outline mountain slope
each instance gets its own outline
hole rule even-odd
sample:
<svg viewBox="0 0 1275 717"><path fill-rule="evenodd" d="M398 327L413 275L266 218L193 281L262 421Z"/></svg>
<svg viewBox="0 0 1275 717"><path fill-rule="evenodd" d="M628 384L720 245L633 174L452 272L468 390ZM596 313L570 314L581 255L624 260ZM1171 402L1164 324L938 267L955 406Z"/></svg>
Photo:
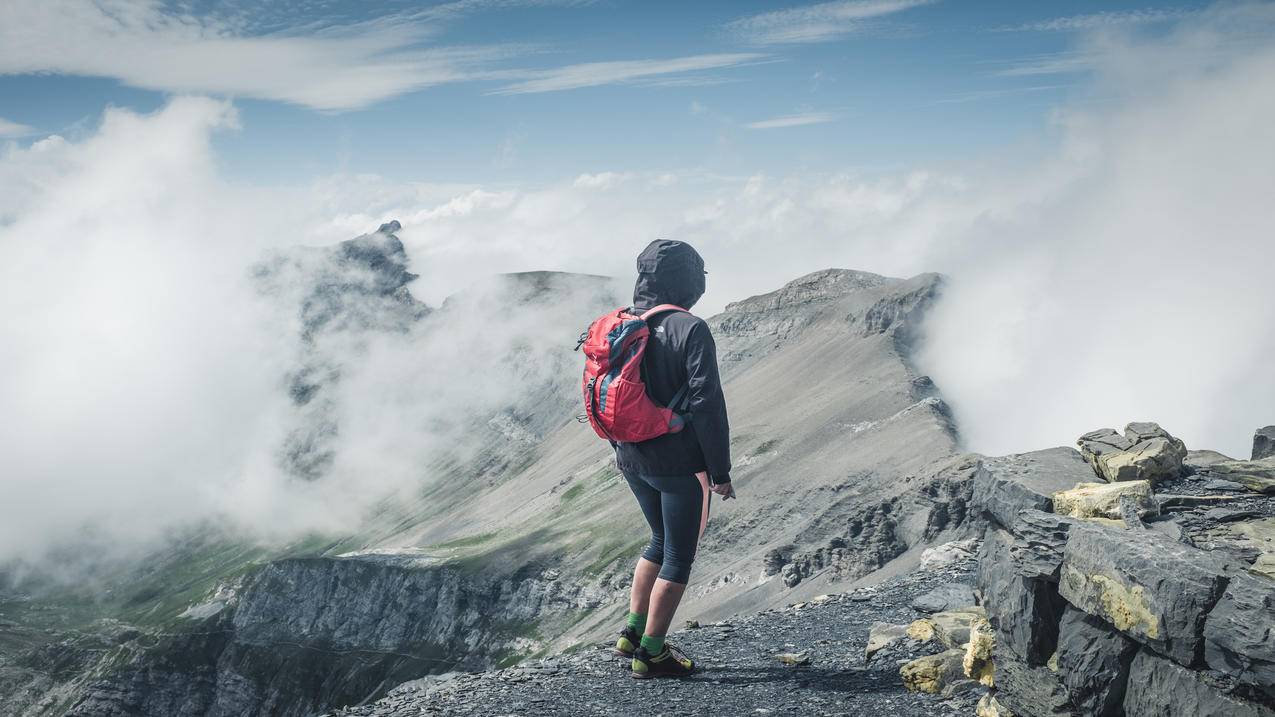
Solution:
<svg viewBox="0 0 1275 717"><path fill-rule="evenodd" d="M356 534L316 538L283 557L218 569L203 580L225 576L178 618L122 642L61 682L73 714L304 714L377 696L397 683L429 672L501 663L567 646L609 631L623 608L629 573L647 531L605 444L575 420L579 357L569 350L575 333L615 300L600 277L536 273L498 278L429 312L406 300L402 282L393 287L393 300L414 315L393 331L429 331L463 340L476 380L453 388L476 396L468 414L443 416L445 435L457 437L420 469L427 478L414 493L383 503ZM826 270L791 282L775 292L734 303L709 321L718 340L732 422L738 501L716 502L681 618L704 618L754 611L906 568L924 545L963 534L973 463L958 454L955 428L934 386L908 363L916 322L942 286L934 274L904 280L845 270ZM500 345L470 337L474 323L494 317L519 332ZM323 469L331 446L320 446L298 473ZM396 282L407 280L402 265L391 263ZM521 371L511 383L487 379Z"/></svg>

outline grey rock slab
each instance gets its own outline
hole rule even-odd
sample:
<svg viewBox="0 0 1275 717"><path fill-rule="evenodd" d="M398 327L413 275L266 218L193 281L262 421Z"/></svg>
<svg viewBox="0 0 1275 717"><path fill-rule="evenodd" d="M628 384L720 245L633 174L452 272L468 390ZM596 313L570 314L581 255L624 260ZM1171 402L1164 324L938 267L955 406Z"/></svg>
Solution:
<svg viewBox="0 0 1275 717"><path fill-rule="evenodd" d="M936 613L974 605L976 601L972 585L956 582L940 586L913 600L911 604L914 609L924 613Z"/></svg>
<svg viewBox="0 0 1275 717"><path fill-rule="evenodd" d="M1237 461L1218 463L1208 467L1209 475L1242 484L1249 490L1270 495L1275 493L1275 458L1269 458L1247 461Z"/></svg>
<svg viewBox="0 0 1275 717"><path fill-rule="evenodd" d="M1187 666L1196 665L1202 654L1204 620L1219 598L1226 583L1223 562L1208 553L1171 540L1153 531L1128 531L1084 524L1073 527L1064 554L1059 586L1061 597L1086 612L1102 618L1126 635Z"/></svg>
<svg viewBox="0 0 1275 717"><path fill-rule="evenodd" d="M1003 527L1012 526L1021 510L1032 509L1048 512L1052 510L1052 494L1072 488L1078 483L1092 480L1093 473L1077 451L1066 446L1027 453L987 459L974 478L973 503L975 508L987 514Z"/></svg>
<svg viewBox="0 0 1275 717"><path fill-rule="evenodd" d="M1028 508L1020 512L1011 529L1016 539L1010 543L1009 553L1017 572L1026 577L1041 578L1056 582L1060 571L1064 550L1071 527L1077 523L1078 519Z"/></svg>
<svg viewBox="0 0 1275 717"><path fill-rule="evenodd" d="M986 535L979 559L979 586L989 621L995 629L998 649L1008 650L1026 663L1034 666L1044 664L1056 648L1059 622L1064 606L1056 584L1048 580L1029 578L1018 573L1010 556L1014 539L1007 531L993 530Z"/></svg>
<svg viewBox="0 0 1275 717"><path fill-rule="evenodd" d="M1130 664L1139 647L1137 643L1115 631L1103 621L1068 605L1060 623L1056 663L1060 677L1073 705L1084 714L1096 717L1116 717L1121 714Z"/></svg>
<svg viewBox="0 0 1275 717"><path fill-rule="evenodd" d="M1211 465L1221 462L1233 461L1235 459L1215 451L1209 450L1188 450L1186 458L1182 461L1184 465L1196 472Z"/></svg>
<svg viewBox="0 0 1275 717"><path fill-rule="evenodd" d="M1265 458L1275 457L1275 425L1270 425L1259 429L1255 432L1253 440L1251 456L1251 460L1257 460Z"/></svg>
<svg viewBox="0 0 1275 717"><path fill-rule="evenodd" d="M1020 717L1079 717L1080 713L1073 706L1058 674L1046 667L1030 665L1006 650L998 643L994 652L995 676L998 702Z"/></svg>
<svg viewBox="0 0 1275 717"><path fill-rule="evenodd" d="M1124 703L1125 716L1130 717L1183 717L1187 715L1226 717L1275 717L1275 710L1228 695L1216 686L1208 683L1205 675L1185 668L1144 649L1139 651L1132 661Z"/></svg>
<svg viewBox="0 0 1275 717"><path fill-rule="evenodd" d="M1275 698L1275 580L1260 576L1239 573L1232 576L1221 599L1208 616L1204 627L1205 657L1209 667L1253 686Z"/></svg>

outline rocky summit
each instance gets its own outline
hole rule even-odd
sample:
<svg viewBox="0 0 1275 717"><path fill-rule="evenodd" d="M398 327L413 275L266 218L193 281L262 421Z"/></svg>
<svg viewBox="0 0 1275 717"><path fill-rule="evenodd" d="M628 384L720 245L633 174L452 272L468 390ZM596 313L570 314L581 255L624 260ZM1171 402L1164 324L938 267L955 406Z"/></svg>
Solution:
<svg viewBox="0 0 1275 717"><path fill-rule="evenodd" d="M965 453L956 421L936 384L912 363L923 317L942 298L943 278L929 273L905 279L841 269L817 271L710 316L731 411L738 501L716 502L673 641L698 659L704 670L687 681L633 681L607 644L625 611L631 564L648 535L607 446L576 420L579 358L570 348L590 319L625 302L605 277L539 272L494 277L431 307L417 300L396 221L346 243L268 256L252 272L262 296L277 302L296 341L280 384L295 412L278 456L296 480L322 484L340 461L343 384L364 347L388 338L412 348L436 338L465 337L472 377L507 373L512 356L528 369L515 390L481 381L439 387L467 393L462 409L437 414L427 425L441 447L419 465L420 487L377 504L357 530L267 546L206 524L141 560L98 568L92 580L73 584L0 568L0 715L403 715L614 714L640 704L649 714L936 715L1275 715L1275 470L1270 427L1258 429L1249 459L1236 459L1186 443L1151 421L1091 431L1072 446L998 457ZM425 358L445 363L457 351L444 341ZM502 323L509 332L474 334L472 327Z"/></svg>

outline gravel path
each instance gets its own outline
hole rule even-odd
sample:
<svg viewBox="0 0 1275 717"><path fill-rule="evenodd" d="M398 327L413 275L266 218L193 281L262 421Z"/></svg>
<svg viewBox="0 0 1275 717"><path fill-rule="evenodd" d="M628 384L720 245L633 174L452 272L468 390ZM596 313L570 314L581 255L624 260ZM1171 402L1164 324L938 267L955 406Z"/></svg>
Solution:
<svg viewBox="0 0 1275 717"><path fill-rule="evenodd" d="M400 685L376 703L334 713L364 717L445 715L493 717L507 715L804 715L901 716L972 714L977 694L970 692L945 699L906 692L898 675L899 663L939 649L907 640L878 654L865 666L863 654L870 626L875 622L906 624L920 616L909 602L935 587L952 582L973 583L974 560L964 562L896 578L878 586L818 598L812 602L680 631L669 638L701 664L703 671L690 679L638 681L629 677L627 661L611 653L610 645L599 645L497 671L436 676ZM800 666L784 665L775 655L782 653L804 653L809 662Z"/></svg>

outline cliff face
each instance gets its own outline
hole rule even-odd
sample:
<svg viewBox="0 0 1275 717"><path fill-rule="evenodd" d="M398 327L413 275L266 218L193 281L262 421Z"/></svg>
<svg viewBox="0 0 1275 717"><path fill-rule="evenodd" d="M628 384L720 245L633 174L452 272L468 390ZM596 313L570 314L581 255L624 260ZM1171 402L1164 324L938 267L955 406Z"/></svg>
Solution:
<svg viewBox="0 0 1275 717"><path fill-rule="evenodd" d="M1048 715L1228 715L1251 717L1275 715L1275 502L1261 494L1268 486L1261 478L1273 469L1269 461L1233 461L1213 452L1188 453L1182 443L1154 424L1131 424L1122 435L1108 429L1081 437L1081 453L1067 447L991 460L976 479L975 506L990 522L980 555L979 584L988 618L995 629L994 667L997 703L1018 715L1036 717Z"/></svg>
<svg viewBox="0 0 1275 717"><path fill-rule="evenodd" d="M406 293L407 273L392 226L320 256L322 286L303 290L303 345L290 388L301 419L287 459L301 478L319 480L331 464L336 414L326 402L343 371L324 347L332 337L355 342L368 331L448 335L497 307L517 332L503 367L534 366L519 394L494 402L477 385L469 414L447 417L448 429L480 440L421 468L433 478L412 495L385 504L356 535L317 538L286 550L293 558L264 551L245 561L218 561L179 595L161 594L181 615L143 625L107 653L78 650L87 662L46 686L60 700L14 702L16 713L135 715L307 714L376 697L400 682L432 672L483 667L568 646L608 632L623 608L631 566L647 532L604 443L575 421L579 358L569 350L576 333L616 301L601 278L542 273L502 277L429 311ZM968 509L978 460L957 454L955 428L934 384L914 371L907 357L915 323L941 288L941 278L929 274L907 280L830 269L795 280L775 292L737 302L708 321L717 337L733 424L737 501L717 503L682 617L691 619L754 611L913 566L927 544L966 535L973 527ZM263 286L286 291L289 260L278 260L261 270ZM360 319L369 296L385 310ZM24 663L39 668L43 661L27 653Z"/></svg>

